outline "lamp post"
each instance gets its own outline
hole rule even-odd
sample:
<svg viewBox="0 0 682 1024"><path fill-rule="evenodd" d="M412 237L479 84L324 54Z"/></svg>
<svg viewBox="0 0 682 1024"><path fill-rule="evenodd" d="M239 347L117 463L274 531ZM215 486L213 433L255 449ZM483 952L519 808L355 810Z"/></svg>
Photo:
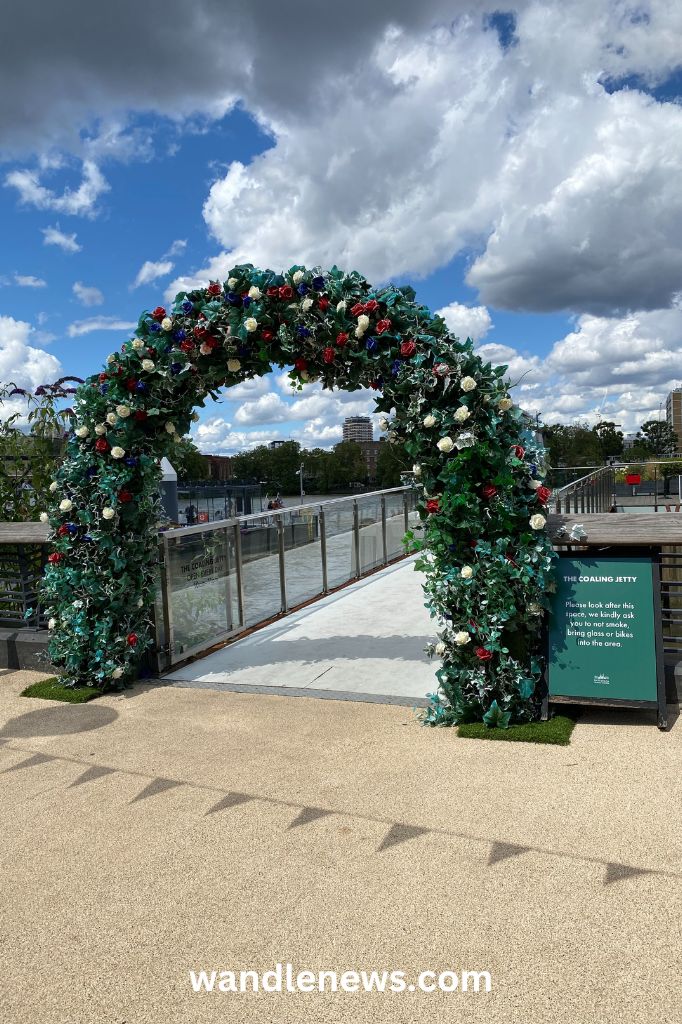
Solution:
<svg viewBox="0 0 682 1024"><path fill-rule="evenodd" d="M299 476L300 486L300 504L302 505L305 494L303 485L304 481L304 465L302 462L299 469L295 474Z"/></svg>

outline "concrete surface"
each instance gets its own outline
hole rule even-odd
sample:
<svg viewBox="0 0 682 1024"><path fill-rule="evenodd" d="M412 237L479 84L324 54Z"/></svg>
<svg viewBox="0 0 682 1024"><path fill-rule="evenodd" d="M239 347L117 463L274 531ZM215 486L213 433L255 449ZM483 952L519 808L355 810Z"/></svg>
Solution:
<svg viewBox="0 0 682 1024"><path fill-rule="evenodd" d="M414 559L409 559L329 596L163 677L180 685L263 692L267 691L345 699L400 701L408 705L427 704L426 695L436 688L435 663L424 654L424 645L435 637L434 625L424 605L423 575L414 571Z"/></svg>
<svg viewBox="0 0 682 1024"><path fill-rule="evenodd" d="M680 1019L682 839L679 827L682 729L659 733L651 717L632 712L590 713L578 725L570 748L459 740L452 730L423 730L407 708L165 687L144 687L75 707L19 697L20 689L36 676L0 672L0 957L0 1018L4 1024L299 1024L434 1024L669 1024ZM277 962L292 963L296 970L405 970L411 980L422 970L489 970L491 994L389 993L194 994L188 970L271 969Z"/></svg>

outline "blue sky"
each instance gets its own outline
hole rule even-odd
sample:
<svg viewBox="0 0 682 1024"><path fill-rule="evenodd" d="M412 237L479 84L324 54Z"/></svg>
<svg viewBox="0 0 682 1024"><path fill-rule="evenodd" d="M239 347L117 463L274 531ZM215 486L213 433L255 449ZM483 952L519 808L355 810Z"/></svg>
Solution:
<svg viewBox="0 0 682 1024"><path fill-rule="evenodd" d="M225 277L230 264L247 260L279 269L295 262L356 268L374 282L411 283L421 301L443 314L456 334L471 333L492 361L509 363L520 403L549 421L608 416L635 430L677 381L682 337L679 173L682 168L682 72L671 40L679 16L657 0L631 7L614 0L596 11L581 0L570 6L526 0L503 10L478 2L377 5L362 32L329 33L324 24L289 24L274 4L267 33L249 23L191 22L183 35L185 75L172 74L177 44L160 34L158 62L145 62L136 48L149 14L126 1L120 9L122 53L95 62L88 36L102 31L93 12L75 26L51 24L29 37L11 81L26 100L23 111L0 107L0 214L4 243L0 257L0 378L33 387L62 373L83 376L96 372L142 310L164 302L179 286ZM371 395L323 395L312 385L301 402L278 373L204 410L194 436L203 449L229 452L276 437L296 437L307 445L335 443L345 414L372 411ZM29 100L42 75L58 84L34 107ZM206 14L215 14L214 0L200 0Z"/></svg>

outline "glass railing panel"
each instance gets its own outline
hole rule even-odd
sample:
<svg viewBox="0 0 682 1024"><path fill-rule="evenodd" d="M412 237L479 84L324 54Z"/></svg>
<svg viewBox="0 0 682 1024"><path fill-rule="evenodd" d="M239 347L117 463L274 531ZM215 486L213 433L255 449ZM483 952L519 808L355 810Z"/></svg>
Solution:
<svg viewBox="0 0 682 1024"><path fill-rule="evenodd" d="M353 548L353 499L346 501L337 501L325 505L325 513L328 587L332 589L342 585L355 577L355 570Z"/></svg>
<svg viewBox="0 0 682 1024"><path fill-rule="evenodd" d="M381 512L381 500L380 496L364 498L358 498L359 541L360 559L360 572L363 574L383 564L384 560L383 555Z"/></svg>
<svg viewBox="0 0 682 1024"><path fill-rule="evenodd" d="M174 656L204 643L213 642L237 626L239 619L234 542L232 530L213 528L175 537L168 533L166 572L169 590L169 609L173 635Z"/></svg>
<svg viewBox="0 0 682 1024"><path fill-rule="evenodd" d="M285 576L288 607L292 607L320 594L323 589L319 510L313 506L303 507L299 509L293 508L282 513L285 556Z"/></svg>

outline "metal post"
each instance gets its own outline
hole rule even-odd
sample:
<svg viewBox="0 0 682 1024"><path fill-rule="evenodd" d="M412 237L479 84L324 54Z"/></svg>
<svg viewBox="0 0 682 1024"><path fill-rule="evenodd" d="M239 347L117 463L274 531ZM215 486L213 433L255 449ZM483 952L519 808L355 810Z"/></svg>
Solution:
<svg viewBox="0 0 682 1024"><path fill-rule="evenodd" d="M285 573L285 551L283 515L281 513L277 518L278 554L280 579L281 609L282 613L286 613L288 610Z"/></svg>
<svg viewBox="0 0 682 1024"><path fill-rule="evenodd" d="M162 608L165 643L165 652L160 650L159 654L166 654L164 668L169 668L173 663L174 645L174 631L172 609L172 602L170 593L169 558L169 536L164 532L159 546L160 550L160 565Z"/></svg>
<svg viewBox="0 0 682 1024"><path fill-rule="evenodd" d="M319 511L319 522L321 553L322 581L322 590L325 595L328 591L327 547L326 544L326 521L325 517L324 506L320 504Z"/></svg>
<svg viewBox="0 0 682 1024"><path fill-rule="evenodd" d="M225 527L224 533L225 555L225 587L226 613L227 626L228 630L232 630L234 625L232 612L230 576L230 546L229 527Z"/></svg>
<svg viewBox="0 0 682 1024"><path fill-rule="evenodd" d="M381 495L381 519L382 541L383 564L386 565L388 561L387 536L386 507L385 496Z"/></svg>
<svg viewBox="0 0 682 1024"><path fill-rule="evenodd" d="M356 578L360 577L361 566L360 551L359 509L357 499L353 499L353 543L355 566L354 574Z"/></svg>
<svg viewBox="0 0 682 1024"><path fill-rule="evenodd" d="M654 464L654 511L657 512L658 510L658 464Z"/></svg>
<svg viewBox="0 0 682 1024"><path fill-rule="evenodd" d="M409 526L409 510L408 493L409 493L406 489L403 493L404 517L404 532L407 533Z"/></svg>
<svg viewBox="0 0 682 1024"><path fill-rule="evenodd" d="M245 626L245 608L244 591L243 568L240 524L237 521L234 525L235 559L236 565L239 627Z"/></svg>

